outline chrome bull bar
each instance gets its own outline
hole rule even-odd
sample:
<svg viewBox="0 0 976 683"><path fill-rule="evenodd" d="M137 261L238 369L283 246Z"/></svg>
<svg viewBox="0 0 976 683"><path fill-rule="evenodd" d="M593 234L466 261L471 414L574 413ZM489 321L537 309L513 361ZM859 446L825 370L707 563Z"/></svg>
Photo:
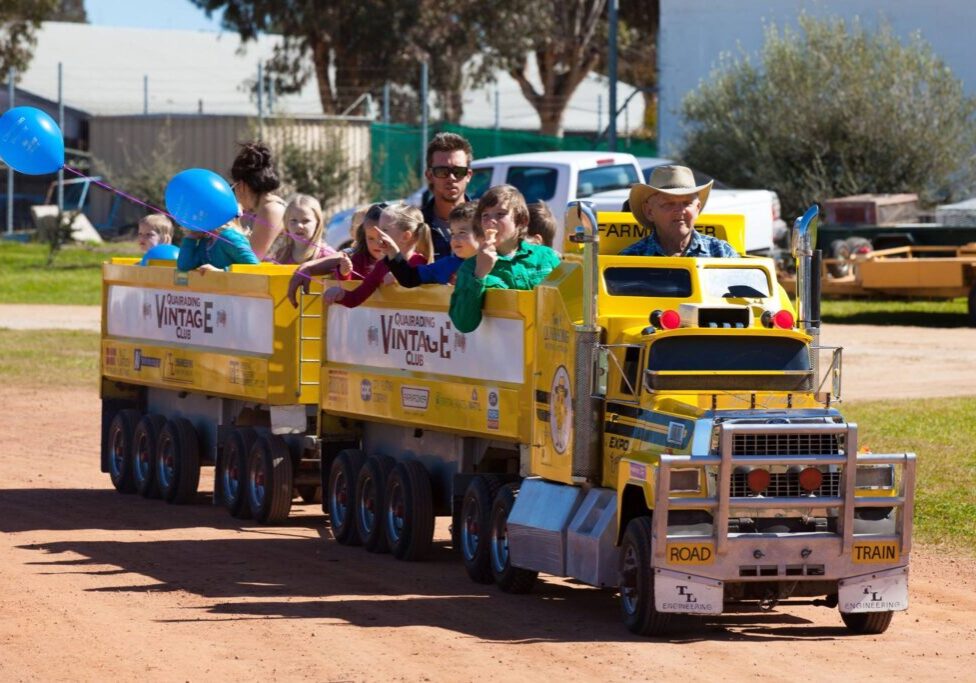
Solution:
<svg viewBox="0 0 976 683"><path fill-rule="evenodd" d="M728 524L731 512L738 509L783 509L838 508L838 533L844 554L850 553L855 542L854 527L854 508L897 508L897 515L895 539L899 541L902 555L908 555L911 549L916 457L914 453L885 454L857 453L857 428L855 424L720 424L719 455L702 456L680 455L661 455L655 481L654 556L661 561L665 558L668 535L669 510L707 510L713 514L713 530L711 535L681 536L672 537L683 542L713 542L718 557L725 555L729 548ZM731 497L732 470L738 466L774 465L842 465L840 496L763 497ZM777 432L792 435L836 435L845 437L843 453L835 455L749 455L733 457L733 438L739 434L763 435ZM718 481L715 495L703 497L671 497L670 492L671 470L677 467L709 467L718 467ZM897 496L855 496L857 465L900 465L901 477ZM858 534L858 539L873 540L891 537L879 534Z"/></svg>

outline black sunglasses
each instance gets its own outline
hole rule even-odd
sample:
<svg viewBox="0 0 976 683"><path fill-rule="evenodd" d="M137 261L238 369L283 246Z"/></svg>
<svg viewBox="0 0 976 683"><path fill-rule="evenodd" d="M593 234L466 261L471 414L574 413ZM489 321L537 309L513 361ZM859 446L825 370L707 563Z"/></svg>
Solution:
<svg viewBox="0 0 976 683"><path fill-rule="evenodd" d="M373 222L378 222L382 211L388 207L389 203L382 202L370 206L363 219Z"/></svg>
<svg viewBox="0 0 976 683"><path fill-rule="evenodd" d="M450 175L459 180L467 176L470 169L466 166L435 166L430 169L433 176L441 179L446 178Z"/></svg>

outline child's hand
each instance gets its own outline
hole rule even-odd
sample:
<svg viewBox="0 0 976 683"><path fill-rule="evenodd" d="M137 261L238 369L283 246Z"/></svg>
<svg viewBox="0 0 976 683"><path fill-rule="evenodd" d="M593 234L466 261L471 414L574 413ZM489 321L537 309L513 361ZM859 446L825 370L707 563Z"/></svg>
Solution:
<svg viewBox="0 0 976 683"><path fill-rule="evenodd" d="M298 308L297 293L300 288L305 294L309 294L310 277L300 266L294 272L289 282L287 294L287 298L294 307Z"/></svg>
<svg viewBox="0 0 976 683"><path fill-rule="evenodd" d="M341 252L339 256L340 260L338 266L338 270L340 274L344 277L351 273L353 268L351 260L345 252Z"/></svg>
<svg viewBox="0 0 976 683"><path fill-rule="evenodd" d="M209 271L221 272L222 270L208 263L205 263L198 267L196 270L202 274L204 274Z"/></svg>
<svg viewBox="0 0 976 683"><path fill-rule="evenodd" d="M383 280L383 285L389 285L394 284L397 282L394 275L388 272L384 275Z"/></svg>
<svg viewBox="0 0 976 683"><path fill-rule="evenodd" d="M400 251L398 246L394 240L377 226L372 226L370 229L372 232L373 237L381 241L381 248L385 256L393 259Z"/></svg>
<svg viewBox="0 0 976 683"><path fill-rule="evenodd" d="M495 238L498 230L493 229L487 229L485 232L485 238L480 247L478 252L475 257L476 261L475 270L475 278L482 279L490 273L498 259Z"/></svg>
<svg viewBox="0 0 976 683"><path fill-rule="evenodd" d="M323 297L326 304L333 304L341 301L345 294L345 290L340 287L334 286L326 290Z"/></svg>

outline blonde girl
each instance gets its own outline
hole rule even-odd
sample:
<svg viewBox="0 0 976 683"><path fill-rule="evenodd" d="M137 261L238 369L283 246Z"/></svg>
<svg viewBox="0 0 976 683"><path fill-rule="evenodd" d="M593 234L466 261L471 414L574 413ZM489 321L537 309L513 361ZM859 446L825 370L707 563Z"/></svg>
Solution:
<svg viewBox="0 0 976 683"><path fill-rule="evenodd" d="M318 200L309 195L296 194L286 208L284 215L284 231L278 248L274 255L274 261L283 264L300 264L332 254L334 251L322 243L323 227L324 222L321 206Z"/></svg>
<svg viewBox="0 0 976 683"><path fill-rule="evenodd" d="M431 262L433 255L433 243L430 228L424 221L421 210L403 203L385 207L380 215L378 226L371 228L372 234L367 234L366 238L381 244L383 233L395 241L404 259L412 266L422 265ZM345 290L340 287L333 287L325 292L326 303L338 303L351 308L360 305L382 284L389 271L386 261L381 259L377 262L358 288L351 290Z"/></svg>

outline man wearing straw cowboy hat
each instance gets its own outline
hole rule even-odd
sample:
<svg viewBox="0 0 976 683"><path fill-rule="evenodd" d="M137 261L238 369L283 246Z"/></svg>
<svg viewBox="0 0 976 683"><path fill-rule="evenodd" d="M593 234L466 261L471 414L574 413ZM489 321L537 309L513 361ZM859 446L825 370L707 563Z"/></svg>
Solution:
<svg viewBox="0 0 976 683"><path fill-rule="evenodd" d="M620 255L659 256L724 257L738 257L737 253L728 242L698 233L694 228L694 223L706 203L713 181L697 186L691 169L683 166L668 165L655 168L647 184L633 184L629 196L629 207L635 218L642 226L651 230L650 234L621 251Z"/></svg>

